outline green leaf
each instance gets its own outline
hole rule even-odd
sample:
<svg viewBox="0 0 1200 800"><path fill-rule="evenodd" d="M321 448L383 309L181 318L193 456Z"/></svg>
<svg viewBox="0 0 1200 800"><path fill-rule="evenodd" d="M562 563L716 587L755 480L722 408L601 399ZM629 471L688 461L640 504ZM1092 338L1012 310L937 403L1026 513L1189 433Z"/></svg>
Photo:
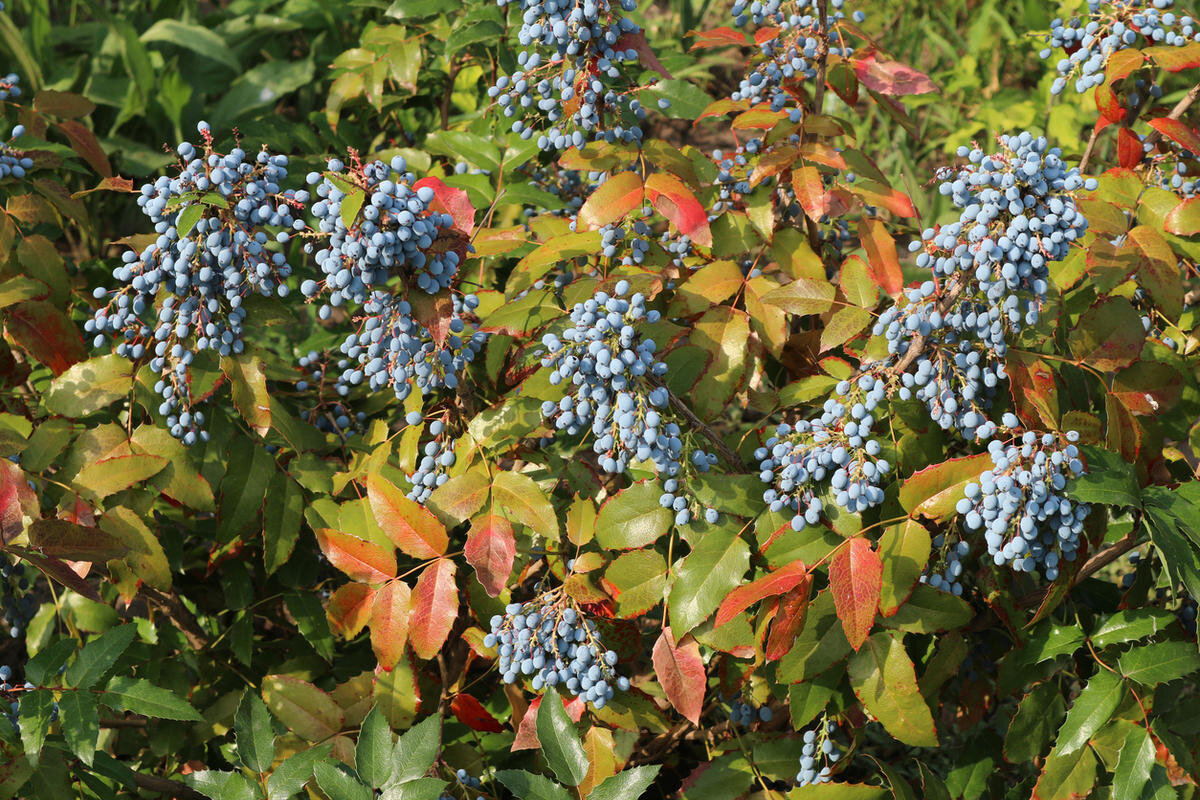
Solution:
<svg viewBox="0 0 1200 800"><path fill-rule="evenodd" d="M788 702L793 730L800 730L807 726L828 705L841 681L845 670L827 670L813 679L788 686Z"/></svg>
<svg viewBox="0 0 1200 800"><path fill-rule="evenodd" d="M914 667L904 649L900 637L888 632L880 632L868 638L861 649L849 659L848 671L855 694L863 704L891 735L909 745L936 747L938 743L935 725L930 711L918 689Z"/></svg>
<svg viewBox="0 0 1200 800"><path fill-rule="evenodd" d="M343 764L326 761L319 761L314 766L313 771L317 784L330 800L371 800L373 795L371 790L360 782Z"/></svg>
<svg viewBox="0 0 1200 800"><path fill-rule="evenodd" d="M311 778L315 764L328 756L332 746L331 742L300 751L285 760L273 770L267 782L267 800L288 800L301 791Z"/></svg>
<svg viewBox="0 0 1200 800"><path fill-rule="evenodd" d="M1050 753L1044 764L1033 794L1034 798L1073 798L1084 797L1090 793L1095 783L1098 760L1092 749L1088 747L1081 750L1073 750L1069 753L1061 753L1055 750Z"/></svg>
<svg viewBox="0 0 1200 800"><path fill-rule="evenodd" d="M1084 313L1068 335L1068 343L1072 354L1081 361L1101 371L1109 371L1128 366L1139 358L1146 334L1141 324L1140 315L1128 300L1122 297L1109 297L1099 301Z"/></svg>
<svg viewBox="0 0 1200 800"><path fill-rule="evenodd" d="M203 215L206 207L196 201L189 204L179 211L176 220L176 227L178 231L180 239L185 239Z"/></svg>
<svg viewBox="0 0 1200 800"><path fill-rule="evenodd" d="M55 675L75 651L76 647L75 641L71 639L58 639L39 651L25 664L25 672L26 680L38 686L46 685L51 676Z"/></svg>
<svg viewBox="0 0 1200 800"><path fill-rule="evenodd" d="M607 778L589 793L587 800L637 800L653 782L660 769L660 765L650 765L637 767L620 772Z"/></svg>
<svg viewBox="0 0 1200 800"><path fill-rule="evenodd" d="M331 662L334 656L334 640L325 611L320 599L312 592L289 592L284 595L284 601L288 612L296 622L299 632L320 656Z"/></svg>
<svg viewBox="0 0 1200 800"><path fill-rule="evenodd" d="M190 50L204 57L225 65L236 73L241 71L241 66L229 45L224 41L220 35L208 28L171 19L160 19L140 36L142 43L165 42Z"/></svg>
<svg viewBox="0 0 1200 800"><path fill-rule="evenodd" d="M59 712L60 726L65 739L72 752L84 763L90 767L93 763L99 734L99 721L96 697L89 691L64 691L59 698Z"/></svg>
<svg viewBox="0 0 1200 800"><path fill-rule="evenodd" d="M516 796L522 800L572 800L572 796L567 790L544 777L521 770L501 770L496 773L496 778Z"/></svg>
<svg viewBox="0 0 1200 800"><path fill-rule="evenodd" d="M211 770L201 770L185 776L186 783L213 800L255 800L260 796L253 785L243 774L239 773Z"/></svg>
<svg viewBox="0 0 1200 800"><path fill-rule="evenodd" d="M73 418L85 417L128 395L133 388L133 366L130 361L115 354L109 354L90 359L73 365L54 380L46 391L43 400L46 407L51 413Z"/></svg>
<svg viewBox="0 0 1200 800"><path fill-rule="evenodd" d="M355 224L355 220L365 200L365 192L361 190L355 190L349 194L342 200L340 208L340 216L343 223L347 229L353 229Z"/></svg>
<svg viewBox="0 0 1200 800"><path fill-rule="evenodd" d="M1104 620L1090 637L1095 646L1102 649L1111 645L1132 642L1156 634L1165 629L1176 620L1175 614L1165 610L1150 608L1126 609L1115 612Z"/></svg>
<svg viewBox="0 0 1200 800"><path fill-rule="evenodd" d="M1200 668L1200 655L1197 651L1195 643L1180 641L1164 641L1136 647L1121 655L1118 660L1119 668L1123 676L1146 686L1152 686L1172 681L1196 673Z"/></svg>
<svg viewBox="0 0 1200 800"><path fill-rule="evenodd" d="M80 470L74 480L74 484L99 500L154 477L169 465L167 459L149 454L127 454L110 456L87 464Z"/></svg>
<svg viewBox="0 0 1200 800"><path fill-rule="evenodd" d="M661 492L656 481L641 481L631 486L606 500L598 512L595 527L596 542L606 549L637 549L653 543L670 529L672 518L671 512L658 503Z"/></svg>
<svg viewBox="0 0 1200 800"><path fill-rule="evenodd" d="M536 728L543 755L560 781L569 786L578 786L588 773L589 762L574 726L557 694L548 692L539 706L536 721Z"/></svg>
<svg viewBox="0 0 1200 800"><path fill-rule="evenodd" d="M383 790L379 800L439 800L446 796L443 791L448 784L445 780L433 777L424 777L399 784L393 784Z"/></svg>
<svg viewBox="0 0 1200 800"><path fill-rule="evenodd" d="M54 700L52 692L46 689L36 689L22 693L19 700L18 717L20 728L20 736L26 757L36 765L49 729Z"/></svg>
<svg viewBox="0 0 1200 800"><path fill-rule="evenodd" d="M147 680L122 676L112 676L100 698L105 704L117 711L127 711L153 718L186 721L202 721L200 714L188 703L170 690L155 686Z"/></svg>
<svg viewBox="0 0 1200 800"><path fill-rule="evenodd" d="M1141 497L1136 478L1130 465L1119 455L1099 447L1085 446L1080 448L1086 463L1087 472L1067 484L1067 495L1080 502L1119 506L1141 506Z"/></svg>
<svg viewBox="0 0 1200 800"><path fill-rule="evenodd" d="M771 291L762 298L763 303L779 307L790 314L803 315L823 314L832 308L837 289L827 281L819 281L806 278L801 278Z"/></svg>
<svg viewBox="0 0 1200 800"><path fill-rule="evenodd" d="M896 613L910 596L929 559L931 538L927 530L916 520L909 519L897 525L890 526L879 540L878 549L883 568L879 607L880 613L885 617Z"/></svg>
<svg viewBox="0 0 1200 800"><path fill-rule="evenodd" d="M796 788L787 793L788 800L892 800L893 794L886 788L862 784L856 784L837 782L814 784Z"/></svg>
<svg viewBox="0 0 1200 800"><path fill-rule="evenodd" d="M1055 681L1047 681L1036 686L1022 699L1008 729L1004 745L1004 757L1012 763L1031 763L1042 754L1066 712L1066 705Z"/></svg>
<svg viewBox="0 0 1200 800"><path fill-rule="evenodd" d="M231 382L234 404L245 421L260 436L265 436L271 425L271 403L267 388L265 370L262 360L247 353L222 357L221 370Z"/></svg>
<svg viewBox="0 0 1200 800"><path fill-rule="evenodd" d="M953 629L966 624L973 618L975 613L970 604L955 595L933 588L925 584L918 584L908 599L893 616L883 618L879 621L885 626L916 633L934 633Z"/></svg>
<svg viewBox="0 0 1200 800"><path fill-rule="evenodd" d="M245 690L235 715L234 724L238 757L242 764L254 772L263 773L267 772L273 764L275 755L275 736L272 719L268 710L257 694L250 690Z"/></svg>
<svg viewBox="0 0 1200 800"><path fill-rule="evenodd" d="M373 706L362 722L355 752L355 766L360 778L373 788L379 789L388 781L393 771L393 743L391 729L378 706Z"/></svg>
<svg viewBox="0 0 1200 800"><path fill-rule="evenodd" d="M1101 668L1090 680L1074 701L1059 732L1054 751L1060 758L1068 756L1083 747L1088 741L1112 716L1125 692L1124 682L1121 677Z"/></svg>
<svg viewBox="0 0 1200 800"><path fill-rule="evenodd" d="M270 488L267 493L264 520L263 558L268 575L272 574L290 559L299 535L304 509L304 494L298 483L283 473L277 472L271 476Z"/></svg>
<svg viewBox="0 0 1200 800"><path fill-rule="evenodd" d="M66 671L64 675L64 685L80 689L90 689L115 663L137 636L137 625L128 624L115 627L88 642L82 649L76 659Z"/></svg>
<svg viewBox="0 0 1200 800"><path fill-rule="evenodd" d="M492 486L492 501L503 507L513 520L525 525L533 532L550 539L556 540L559 536L558 520L553 507L544 493L530 477L521 473L506 471L497 471Z"/></svg>
<svg viewBox="0 0 1200 800"><path fill-rule="evenodd" d="M246 119L252 110L277 103L288 94L312 83L315 70L314 63L311 58L300 60L290 60L282 59L264 62L244 72L235 80L217 103L208 112L208 118L216 126L226 126Z"/></svg>
<svg viewBox="0 0 1200 800"><path fill-rule="evenodd" d="M426 774L434 766L441 743L441 719L436 715L431 715L411 728L399 737L392 755L392 780L397 783L413 780Z"/></svg>
<svg viewBox="0 0 1200 800"><path fill-rule="evenodd" d="M739 585L749 564L749 546L738 534L738 528L710 527L696 538L693 550L681 561L671 566L674 576L668 596L671 627L677 641L711 615L730 592Z"/></svg>
<svg viewBox="0 0 1200 800"><path fill-rule="evenodd" d="M1141 798L1143 790L1150 781L1152 768L1155 762L1156 750L1146 729L1135 724L1130 729L1120 749L1116 765L1113 770L1113 798Z"/></svg>
<svg viewBox="0 0 1200 800"><path fill-rule="evenodd" d="M951 459L920 470L901 483L899 494L900 504L907 512L939 521L950 519L956 515L955 506L962 497L966 484L977 481L981 473L991 468L991 458L986 452L975 455Z"/></svg>
<svg viewBox="0 0 1200 800"><path fill-rule="evenodd" d="M618 616L626 618L640 616L662 601L667 583L667 566L664 557L652 548L625 552L610 563L605 573L605 580L612 584L616 591L615 603Z"/></svg>

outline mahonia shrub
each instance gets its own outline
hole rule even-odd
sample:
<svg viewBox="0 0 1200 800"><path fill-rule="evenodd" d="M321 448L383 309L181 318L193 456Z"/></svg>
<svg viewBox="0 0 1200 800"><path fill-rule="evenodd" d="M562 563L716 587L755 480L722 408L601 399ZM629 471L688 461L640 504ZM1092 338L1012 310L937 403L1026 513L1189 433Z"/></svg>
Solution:
<svg viewBox="0 0 1200 800"><path fill-rule="evenodd" d="M402 0L389 4L236 4L0 5L0 477L0 796L26 798L581 800L1196 798L1199 782L1200 461L1200 244L1200 31L1192 10L1165 0L1096 0L1055 9L778 0L671 6L626 0Z"/></svg>

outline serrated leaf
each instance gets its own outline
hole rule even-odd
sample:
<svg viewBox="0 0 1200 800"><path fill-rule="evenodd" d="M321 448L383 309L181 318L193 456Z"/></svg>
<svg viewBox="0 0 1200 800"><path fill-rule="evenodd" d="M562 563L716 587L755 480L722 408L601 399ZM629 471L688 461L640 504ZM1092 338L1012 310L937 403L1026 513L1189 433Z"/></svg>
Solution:
<svg viewBox="0 0 1200 800"><path fill-rule="evenodd" d="M314 765L328 756L333 744L327 743L302 750L284 760L272 772L267 782L267 800L289 800L302 790L312 777Z"/></svg>
<svg viewBox="0 0 1200 800"><path fill-rule="evenodd" d="M1137 725L1132 725L1119 751L1117 762L1113 770L1113 798L1141 798L1143 790L1150 781L1152 768L1156 759L1156 749L1146 729Z"/></svg>
<svg viewBox="0 0 1200 800"><path fill-rule="evenodd" d="M1055 747L1055 754L1064 758L1084 747L1092 736L1107 723L1117 708L1126 690L1121 676L1100 668L1075 699L1059 732Z"/></svg>
<svg viewBox="0 0 1200 800"><path fill-rule="evenodd" d="M419 657L426 659L435 657L445 642L457 617L459 605L459 595L455 580L456 567L453 561L447 558L440 558L425 567L412 591L409 639L413 649Z"/></svg>
<svg viewBox="0 0 1200 800"><path fill-rule="evenodd" d="M838 616L842 623L848 642L856 652L866 640L875 618L880 596L882 573L882 562L868 540L862 537L855 537L848 542L831 561L829 569L829 582Z"/></svg>
<svg viewBox="0 0 1200 800"><path fill-rule="evenodd" d="M675 635L681 638L709 617L718 607L727 594L740 583L749 563L749 546L733 529L716 527L704 532L695 543L695 547L682 561L672 565L673 579L668 596L670 624Z"/></svg>
<svg viewBox="0 0 1200 800"><path fill-rule="evenodd" d="M516 796L524 800L572 800L570 793L565 789L542 776L519 770L501 770L496 773L496 778Z"/></svg>
<svg viewBox="0 0 1200 800"><path fill-rule="evenodd" d="M374 518L389 539L402 551L415 558L422 559L436 558L444 553L448 544L448 539L445 528L430 512L409 498L396 486L378 474L368 474L365 481L370 505Z"/></svg>
<svg viewBox="0 0 1200 800"><path fill-rule="evenodd" d="M73 365L55 379L45 393L43 401L49 412L72 418L85 417L128 395L133 387L133 366L130 361L115 354L109 354L90 359Z"/></svg>
<svg viewBox="0 0 1200 800"><path fill-rule="evenodd" d="M58 701L60 726L68 747L85 764L89 766L93 764L99 733L99 721L96 697L89 691L68 691L62 693Z"/></svg>
<svg viewBox="0 0 1200 800"><path fill-rule="evenodd" d="M495 474L492 486L492 502L502 507L514 520L523 524L537 534L556 541L559 536L558 520L553 507L544 493L531 478L521 473L506 471L499 471Z"/></svg>
<svg viewBox="0 0 1200 800"><path fill-rule="evenodd" d="M250 690L245 690L234 718L234 727L238 756L242 764L254 772L265 773L272 767L275 755L275 735L270 714L262 700Z"/></svg>
<svg viewBox="0 0 1200 800"><path fill-rule="evenodd" d="M477 578L490 596L495 597L502 592L512 571L516 553L516 544L512 524L504 517L490 512L472 521L463 552L466 560L475 569Z"/></svg>
<svg viewBox="0 0 1200 800"><path fill-rule="evenodd" d="M355 777L348 768L338 762L326 761L318 761L313 768L313 773L317 784L330 800L372 800L373 795L372 791Z"/></svg>
<svg viewBox="0 0 1200 800"><path fill-rule="evenodd" d="M231 382L234 404L245 421L259 436L265 436L271 425L271 403L267 388L265 369L262 361L258 357L245 353L221 358L221 370Z"/></svg>
<svg viewBox="0 0 1200 800"><path fill-rule="evenodd" d="M938 743L936 730L931 713L917 687L915 671L900 639L890 632L880 632L868 638L858 652L849 659L848 670L855 695L892 736L909 745L916 746L936 747Z"/></svg>
<svg viewBox="0 0 1200 800"><path fill-rule="evenodd" d="M880 613L885 617L895 614L912 593L930 558L931 538L928 531L917 521L911 519L889 527L879 541L878 550L882 565L881 588L879 602Z"/></svg>
<svg viewBox="0 0 1200 800"><path fill-rule="evenodd" d="M355 768L360 778L370 787L380 789L387 783L393 772L392 758L394 747L392 735L389 725L378 706L373 706L362 722L355 750Z"/></svg>
<svg viewBox="0 0 1200 800"><path fill-rule="evenodd" d="M607 778L588 794L587 800L637 800L650 787L661 768L660 764L636 767L622 771Z"/></svg>
<svg viewBox="0 0 1200 800"><path fill-rule="evenodd" d="M637 549L653 543L670 529L672 518L670 511L662 507L658 501L661 493L656 482L642 480L606 500L599 510L595 525L596 542L605 549Z"/></svg>
<svg viewBox="0 0 1200 800"><path fill-rule="evenodd" d="M578 213L578 224L581 229L595 229L617 221L643 204L644 190L642 179L636 172L622 172L610 177L593 192L588 197Z"/></svg>
<svg viewBox="0 0 1200 800"><path fill-rule="evenodd" d="M391 580L375 592L371 601L368 622L372 647L381 667L391 670L403 656L409 633L409 622L412 611L412 597L410 587L400 580Z"/></svg>
<svg viewBox="0 0 1200 800"><path fill-rule="evenodd" d="M1194 643L1181 641L1163 641L1135 647L1120 656L1118 662L1120 672L1127 678L1145 686L1154 686L1188 676L1200 671L1200 656Z"/></svg>
<svg viewBox="0 0 1200 800"><path fill-rule="evenodd" d="M128 624L115 627L88 642L80 651L76 659L68 668L64 674L64 685L83 690L90 689L116 662L137 636L137 625Z"/></svg>
<svg viewBox="0 0 1200 800"><path fill-rule="evenodd" d="M202 717L190 704L168 689L155 686L145 679L127 677L117 675L110 679L101 697L102 702L115 710L131 712L153 718L186 721L203 721Z"/></svg>
<svg viewBox="0 0 1200 800"><path fill-rule="evenodd" d="M652 655L656 678L664 690L672 706L685 717L697 725L702 711L707 680L705 669L697 643L690 635L686 636L677 644L670 627L664 627L653 648Z"/></svg>
<svg viewBox="0 0 1200 800"><path fill-rule="evenodd" d="M323 690L299 678L288 675L267 675L262 682L262 693L264 702L273 715L283 723L289 730L310 741L321 742L331 738L341 730L344 720L344 712Z"/></svg>
<svg viewBox="0 0 1200 800"><path fill-rule="evenodd" d="M434 766L441 743L441 719L436 715L431 715L401 735L395 746L392 757L393 769L392 778L394 782L411 781L427 773Z"/></svg>
<svg viewBox="0 0 1200 800"><path fill-rule="evenodd" d="M557 694L549 693L537 712L536 727L542 753L560 781L569 786L578 786L587 775L589 762L576 730Z"/></svg>

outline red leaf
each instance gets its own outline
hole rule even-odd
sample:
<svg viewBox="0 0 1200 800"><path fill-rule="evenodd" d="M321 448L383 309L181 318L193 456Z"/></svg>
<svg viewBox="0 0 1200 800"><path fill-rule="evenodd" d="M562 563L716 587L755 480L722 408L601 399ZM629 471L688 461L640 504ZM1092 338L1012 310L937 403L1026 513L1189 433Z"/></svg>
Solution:
<svg viewBox="0 0 1200 800"><path fill-rule="evenodd" d="M729 27L725 26L706 31L690 31L687 35L692 37L695 41L691 50L731 45L744 46L748 42L746 34Z"/></svg>
<svg viewBox="0 0 1200 800"><path fill-rule="evenodd" d="M875 619L881 589L882 573L882 562L868 540L862 537L855 537L832 560L829 570L829 580L837 614L842 623L847 639L856 652L866 639Z"/></svg>
<svg viewBox="0 0 1200 800"><path fill-rule="evenodd" d="M832 196L826 191L820 173L814 166L804 166L792 171L792 184L799 203L807 215L815 221L830 212L832 207Z"/></svg>
<svg viewBox="0 0 1200 800"><path fill-rule="evenodd" d="M444 553L448 545L448 538L445 528L430 511L410 499L396 486L378 474L368 474L365 480L369 502L374 518L391 542L403 552L415 558L422 559L436 558Z"/></svg>
<svg viewBox="0 0 1200 800"><path fill-rule="evenodd" d="M563 704L573 722L577 722L581 719L585 704L577 697L569 699L565 696L554 694L537 696L528 706L521 718L511 750L515 751L523 749L536 749L541 747L537 734L536 723L538 711L542 702L545 697L558 698Z"/></svg>
<svg viewBox="0 0 1200 800"><path fill-rule="evenodd" d="M104 178L108 178L113 176L111 165L103 148L99 143L94 133L81 123L75 120L64 120L57 123L57 127L68 137L75 152L89 162L92 168Z"/></svg>
<svg viewBox="0 0 1200 800"><path fill-rule="evenodd" d="M636 33L628 33L619 37L615 46L618 51L634 49L638 54L640 64L645 68L656 72L665 79L673 79L672 75L656 56L648 42L644 33L640 31Z"/></svg>
<svg viewBox="0 0 1200 800"><path fill-rule="evenodd" d="M804 581L808 573L805 564L801 561L794 561L775 571L750 583L738 587L731 592L720 605L716 615L715 626L724 625L753 604L767 597L779 595L788 592Z"/></svg>
<svg viewBox="0 0 1200 800"><path fill-rule="evenodd" d="M413 648L419 657L426 659L434 657L443 646L457 618L459 602L458 590L455 581L455 566L453 561L440 557L423 570L412 593L412 612L409 631L409 637Z"/></svg>
<svg viewBox="0 0 1200 800"><path fill-rule="evenodd" d="M655 209L664 216L684 235L688 236L699 245L706 247L712 247L712 235L709 227L707 213L704 207L690 190L675 176L665 173L656 173L649 176L645 185L646 193Z"/></svg>
<svg viewBox="0 0 1200 800"><path fill-rule="evenodd" d="M326 614L331 629L335 634L348 639L357 635L368 622L375 597L375 590L363 583L351 582L340 587L332 593L326 608Z"/></svg>
<svg viewBox="0 0 1200 800"><path fill-rule="evenodd" d="M60 375L70 367L86 358L86 348L74 323L58 308L43 301L28 301L15 304L7 309L6 324L9 335L27 352L39 362L49 367L56 375Z"/></svg>
<svg viewBox="0 0 1200 800"><path fill-rule="evenodd" d="M1096 87L1095 96L1095 103L1102 118L1108 123L1117 123L1124 119L1125 111L1114 91L1106 84Z"/></svg>
<svg viewBox="0 0 1200 800"><path fill-rule="evenodd" d="M416 181L413 185L413 190L418 190L424 186L429 186L434 192L434 201L430 204L433 210L449 214L454 219L455 227L469 236L474 230L475 209L471 203L465 190L452 187L443 182L439 177L429 176Z"/></svg>
<svg viewBox="0 0 1200 800"><path fill-rule="evenodd" d="M922 94L936 91L936 86L927 75L909 66L899 62L878 60L874 52L869 51L853 60L855 72L860 82L872 90L884 95L899 96Z"/></svg>
<svg viewBox="0 0 1200 800"><path fill-rule="evenodd" d="M369 584L380 584L396 576L397 567L394 551L387 550L373 543L333 529L319 529L314 533L322 550L333 565L356 581Z"/></svg>
<svg viewBox="0 0 1200 800"><path fill-rule="evenodd" d="M0 529L1 543L6 544L21 534L24 529L23 514L35 518L39 517L36 497L29 485L25 472L17 465L6 459L0 462Z"/></svg>
<svg viewBox="0 0 1200 800"><path fill-rule="evenodd" d="M863 218L859 224L860 239L867 253L868 259L868 270L872 278L891 296L898 296L904 284L903 277L895 242L882 222L873 218Z"/></svg>
<svg viewBox="0 0 1200 800"><path fill-rule="evenodd" d="M1106 85L1110 85L1132 73L1143 66L1145 57L1141 51L1133 49L1126 49L1117 51L1110 55L1105 65L1105 75L1107 79Z"/></svg>
<svg viewBox="0 0 1200 800"><path fill-rule="evenodd" d="M1196 155L1200 155L1200 135L1190 126L1178 120L1167 118L1149 119L1148 124L1164 135L1168 137Z"/></svg>
<svg viewBox="0 0 1200 800"><path fill-rule="evenodd" d="M473 521L464 549L464 557L475 568L478 579L490 596L495 597L503 590L514 563L516 548L512 524L502 516L490 513Z"/></svg>
<svg viewBox="0 0 1200 800"><path fill-rule="evenodd" d="M780 28L772 26L766 26L757 29L754 34L754 40L755 44L760 46L765 43L779 37L780 33Z"/></svg>
<svg viewBox="0 0 1200 800"><path fill-rule="evenodd" d="M393 580L384 585L375 595L370 612L370 635L372 646L381 667L390 670L395 666L403 655L408 636L411 608L411 591L407 584L399 580Z"/></svg>
<svg viewBox="0 0 1200 800"><path fill-rule="evenodd" d="M1122 127L1118 133L1118 158L1120 166L1132 169L1140 163L1144 154L1143 146L1140 138L1129 129Z"/></svg>
<svg viewBox="0 0 1200 800"><path fill-rule="evenodd" d="M1056 380L1052 368L1043 360L1023 353L1012 352L1006 369L1010 382L1010 390L1017 413L1027 421L1051 430L1058 426L1058 401Z"/></svg>
<svg viewBox="0 0 1200 800"><path fill-rule="evenodd" d="M765 647L764 654L767 659L772 661L779 660L790 651L798 634L803 629L806 619L812 580L811 574L805 576L803 582L785 594L779 601L779 608L773 621Z"/></svg>
<svg viewBox="0 0 1200 800"><path fill-rule="evenodd" d="M663 688L671 705L694 724L698 724L703 705L707 679L698 644L690 635L686 635L677 646L669 625L664 625L662 632L653 647L652 658L657 680Z"/></svg>
<svg viewBox="0 0 1200 800"><path fill-rule="evenodd" d="M476 731L501 733L504 729L500 722L474 697L466 694L458 694L451 700L450 707L452 712L459 721Z"/></svg>
<svg viewBox="0 0 1200 800"><path fill-rule="evenodd" d="M615 222L643 204L644 188L641 178L635 172L623 172L609 178L594 191L583 204L578 214L578 222L585 229L597 229L607 224Z"/></svg>

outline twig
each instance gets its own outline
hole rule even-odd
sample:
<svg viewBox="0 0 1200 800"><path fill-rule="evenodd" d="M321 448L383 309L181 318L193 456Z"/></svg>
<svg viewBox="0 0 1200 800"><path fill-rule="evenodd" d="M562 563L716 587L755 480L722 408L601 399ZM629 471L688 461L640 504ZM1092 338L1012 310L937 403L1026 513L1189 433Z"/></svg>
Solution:
<svg viewBox="0 0 1200 800"><path fill-rule="evenodd" d="M140 787L151 792L157 792L163 795L180 800L207 800L206 796L183 783L166 778L162 778L134 771L132 774L134 782Z"/></svg>
<svg viewBox="0 0 1200 800"><path fill-rule="evenodd" d="M667 388L671 406L695 429L700 431L713 445L729 466L733 467L737 472L742 473L748 472L747 466L735 452L727 446L718 433L705 423L679 398ZM652 379L652 382L665 389L665 385L660 381Z"/></svg>
<svg viewBox="0 0 1200 800"><path fill-rule="evenodd" d="M1087 144L1079 165L1079 169L1082 174L1085 171L1096 146L1101 128L1097 126L1093 126L1092 132Z"/></svg>
<svg viewBox="0 0 1200 800"><path fill-rule="evenodd" d="M208 638L199 625L196 619L176 596L166 594L152 587L143 585L141 591L149 601L162 610L179 628L195 651L203 649L208 645Z"/></svg>
<svg viewBox="0 0 1200 800"><path fill-rule="evenodd" d="M814 89L814 112L820 115L823 105L823 98L826 80L827 60L829 48L828 9L828 0L817 0L817 38L818 42L817 55L817 70Z"/></svg>
<svg viewBox="0 0 1200 800"><path fill-rule="evenodd" d="M1200 83L1197 83L1176 105L1167 116L1168 119L1179 120L1188 109L1200 96ZM1162 133L1155 128L1144 140L1143 144L1153 144L1162 138Z"/></svg>

